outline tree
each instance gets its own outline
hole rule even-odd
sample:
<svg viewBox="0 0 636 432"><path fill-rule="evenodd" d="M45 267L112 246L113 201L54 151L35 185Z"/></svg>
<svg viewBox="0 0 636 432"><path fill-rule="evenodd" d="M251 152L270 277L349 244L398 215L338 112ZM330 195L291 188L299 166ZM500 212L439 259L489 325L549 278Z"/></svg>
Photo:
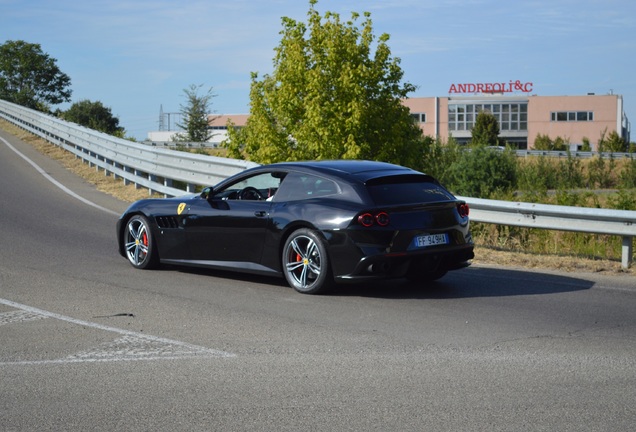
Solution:
<svg viewBox="0 0 636 432"><path fill-rule="evenodd" d="M476 146L476 147L462 151L458 160L451 166L446 186L459 195L481 198L489 198L497 193L510 192L516 184L517 176L517 161L515 153L510 149L501 152L486 148L486 146Z"/></svg>
<svg viewBox="0 0 636 432"><path fill-rule="evenodd" d="M536 150L553 151L567 151L569 148L569 140L566 140L559 136L558 136L553 140L547 135L543 135L538 133L535 139L533 148Z"/></svg>
<svg viewBox="0 0 636 432"><path fill-rule="evenodd" d="M316 0L309 0L308 26L289 18L283 18L282 39L275 52L273 73L259 80L257 73L251 73L250 116L244 129L236 129L230 122L228 130L229 139L224 143L231 157L245 157L260 163L294 160L323 159L374 159L417 167L422 158L421 130L412 120L408 109L400 101L416 89L411 83L400 84L403 76L399 58L393 58L387 43L390 36L383 34L375 41L370 14L365 12L361 29L355 26L360 14L353 13L350 21L342 23L338 14L327 12L323 19L315 9Z"/></svg>
<svg viewBox="0 0 636 432"><path fill-rule="evenodd" d="M569 149L569 139L565 139L559 136L557 136L554 141L553 144L553 150L556 151L568 151Z"/></svg>
<svg viewBox="0 0 636 432"><path fill-rule="evenodd" d="M464 149L451 135L445 143L441 137L434 138L430 136L423 136L423 153L421 170L426 173L433 176L443 184L446 184L452 181L453 172L452 168L461 157Z"/></svg>
<svg viewBox="0 0 636 432"><path fill-rule="evenodd" d="M70 78L60 70L56 64L57 60L42 52L40 45L19 41L8 41L0 46L0 99L45 112L49 112L49 104L58 104L70 101L71 92L70 88Z"/></svg>
<svg viewBox="0 0 636 432"><path fill-rule="evenodd" d="M549 151L553 149L553 143L549 136L538 133L534 141L534 143L533 148L536 150L540 150Z"/></svg>
<svg viewBox="0 0 636 432"><path fill-rule="evenodd" d="M499 143L499 138L500 128L496 117L491 113L487 111L481 111L476 115L475 123L471 131L472 141L472 145L497 146Z"/></svg>
<svg viewBox="0 0 636 432"><path fill-rule="evenodd" d="M606 129L601 135L598 144L598 152L626 152L628 147L626 140L620 137L618 133L614 130L611 131L607 137L605 135L607 131Z"/></svg>
<svg viewBox="0 0 636 432"><path fill-rule="evenodd" d="M65 120L102 132L119 137L123 137L125 133L124 128L119 126L119 119L113 116L110 108L106 107L99 101L93 102L89 100L83 100L73 104L69 109L60 115Z"/></svg>
<svg viewBox="0 0 636 432"><path fill-rule="evenodd" d="M592 151L590 139L586 137L583 137L582 140L582 144L581 151L588 152Z"/></svg>
<svg viewBox="0 0 636 432"><path fill-rule="evenodd" d="M204 94L199 96L199 90L203 85L192 85L187 89L183 89L187 99L187 105L181 105L180 112L186 123L181 124L176 125L186 131L177 135L177 141L198 142L206 142L214 135L210 133L208 116L210 109L211 99L216 96L212 91L212 87Z"/></svg>

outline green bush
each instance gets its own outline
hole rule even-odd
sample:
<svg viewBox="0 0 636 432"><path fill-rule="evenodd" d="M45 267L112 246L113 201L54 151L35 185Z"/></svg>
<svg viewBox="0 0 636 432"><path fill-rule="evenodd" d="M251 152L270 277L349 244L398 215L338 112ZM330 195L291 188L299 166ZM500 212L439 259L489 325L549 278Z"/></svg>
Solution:
<svg viewBox="0 0 636 432"><path fill-rule="evenodd" d="M577 207L588 207L599 208L600 206L598 197L599 196L591 192L580 192L564 189L560 189L556 191L555 198L555 204L564 206Z"/></svg>
<svg viewBox="0 0 636 432"><path fill-rule="evenodd" d="M619 175L619 186L622 188L636 188L636 159L631 159L621 171Z"/></svg>
<svg viewBox="0 0 636 432"><path fill-rule="evenodd" d="M422 165L422 171L438 179L442 184L447 185L451 179L451 167L455 165L462 153L462 147L451 137L447 143L442 142L439 138L435 139L429 137L425 137L423 143L423 149L424 153Z"/></svg>
<svg viewBox="0 0 636 432"><path fill-rule="evenodd" d="M613 173L616 168L616 161L611 157L609 161L599 156L597 156L590 161L587 168L587 186L592 189L609 189L616 186L616 182Z"/></svg>
<svg viewBox="0 0 636 432"><path fill-rule="evenodd" d="M461 150L458 160L450 168L448 173L447 186L457 194L479 198L488 198L494 194L511 191L516 185L517 163L516 156L512 150L500 151L481 146L477 146Z"/></svg>
<svg viewBox="0 0 636 432"><path fill-rule="evenodd" d="M614 195L608 197L608 203L611 208L621 210L636 210L636 190L621 189Z"/></svg>
<svg viewBox="0 0 636 432"><path fill-rule="evenodd" d="M581 160L574 156L569 151L567 158L559 161L557 175L557 183L560 188L570 189L581 188L585 187L584 177L581 162Z"/></svg>
<svg viewBox="0 0 636 432"><path fill-rule="evenodd" d="M544 195L549 190L558 188L557 170L546 156L540 156L535 158L525 159L523 164L519 164L518 169L518 183L517 187L522 191Z"/></svg>

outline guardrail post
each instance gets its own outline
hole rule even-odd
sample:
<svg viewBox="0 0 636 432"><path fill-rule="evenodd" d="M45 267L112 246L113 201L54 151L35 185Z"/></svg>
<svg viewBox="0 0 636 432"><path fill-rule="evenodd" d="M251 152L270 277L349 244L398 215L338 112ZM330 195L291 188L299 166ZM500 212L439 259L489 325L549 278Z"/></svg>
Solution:
<svg viewBox="0 0 636 432"><path fill-rule="evenodd" d="M169 187L173 187L173 180L168 178L164 178L164 186ZM168 198L168 195L164 195L164 197Z"/></svg>
<svg viewBox="0 0 636 432"><path fill-rule="evenodd" d="M152 183L157 183L157 177L155 174L149 173L148 176L149 181ZM153 196L151 195L155 192L154 191L151 186L150 188L149 186L148 191L149 196Z"/></svg>
<svg viewBox="0 0 636 432"><path fill-rule="evenodd" d="M135 177L142 177L143 175L141 171L137 169L135 169L133 170ZM135 189L139 189L142 187L139 183L135 182L134 185L135 185Z"/></svg>
<svg viewBox="0 0 636 432"><path fill-rule="evenodd" d="M124 185L127 186L131 184L133 182L126 177L124 179ZM132 169L130 167L126 166L123 167L125 173L131 173L132 171Z"/></svg>
<svg viewBox="0 0 636 432"><path fill-rule="evenodd" d="M622 268L627 269L630 267L632 261L633 251L633 238L629 236L622 236Z"/></svg>

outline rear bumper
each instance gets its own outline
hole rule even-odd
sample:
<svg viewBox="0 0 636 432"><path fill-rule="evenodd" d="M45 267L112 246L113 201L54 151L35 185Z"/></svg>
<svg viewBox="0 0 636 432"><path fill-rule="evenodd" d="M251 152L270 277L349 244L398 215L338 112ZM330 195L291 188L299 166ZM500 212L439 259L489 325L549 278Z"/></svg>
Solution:
<svg viewBox="0 0 636 432"><path fill-rule="evenodd" d="M423 252L412 252L400 254L385 254L369 256L362 258L351 273L342 275L336 275L335 279L339 282L358 282L366 280L397 278L405 277L412 267L416 266L418 272L433 273L442 270L449 271L464 268L470 265L470 260L474 259L474 244L467 244L461 247L455 246L448 248L437 248Z"/></svg>

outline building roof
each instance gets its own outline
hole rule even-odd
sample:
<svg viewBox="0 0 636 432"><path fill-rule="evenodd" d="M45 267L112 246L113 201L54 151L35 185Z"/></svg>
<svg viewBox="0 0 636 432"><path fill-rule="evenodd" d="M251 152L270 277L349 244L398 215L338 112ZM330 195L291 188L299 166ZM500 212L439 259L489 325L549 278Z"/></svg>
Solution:
<svg viewBox="0 0 636 432"><path fill-rule="evenodd" d="M225 127L229 119L233 122L235 126L245 126L248 118L249 118L249 114L230 114L216 115L212 114L208 116L208 122L211 127Z"/></svg>

